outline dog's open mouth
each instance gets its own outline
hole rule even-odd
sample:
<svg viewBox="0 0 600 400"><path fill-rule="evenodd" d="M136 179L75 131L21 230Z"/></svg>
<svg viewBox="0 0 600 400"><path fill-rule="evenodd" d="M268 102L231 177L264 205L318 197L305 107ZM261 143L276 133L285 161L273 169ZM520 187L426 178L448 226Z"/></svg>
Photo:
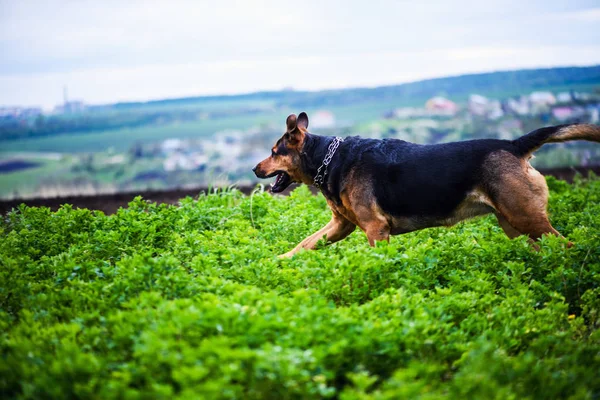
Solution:
<svg viewBox="0 0 600 400"><path fill-rule="evenodd" d="M276 178L275 182L271 184L271 192L273 193L277 193L281 192L287 188L292 182L292 181L289 175L285 172L278 172L276 176Z"/></svg>

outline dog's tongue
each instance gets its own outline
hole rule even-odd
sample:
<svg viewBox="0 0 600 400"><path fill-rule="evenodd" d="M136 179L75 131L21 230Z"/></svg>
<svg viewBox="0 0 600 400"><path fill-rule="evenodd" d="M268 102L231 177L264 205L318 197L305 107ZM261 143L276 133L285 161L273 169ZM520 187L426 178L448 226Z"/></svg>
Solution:
<svg viewBox="0 0 600 400"><path fill-rule="evenodd" d="M276 187L280 182L283 176L283 174L281 173L276 176L276 180L271 184L272 187Z"/></svg>

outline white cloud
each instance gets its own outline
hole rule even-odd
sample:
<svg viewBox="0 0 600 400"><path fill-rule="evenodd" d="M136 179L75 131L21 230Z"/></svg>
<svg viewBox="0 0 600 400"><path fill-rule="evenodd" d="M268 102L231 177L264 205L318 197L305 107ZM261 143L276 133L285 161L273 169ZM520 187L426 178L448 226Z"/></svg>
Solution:
<svg viewBox="0 0 600 400"><path fill-rule="evenodd" d="M375 86L457 74L507 69L545 67L559 65L589 65L600 63L600 45L575 48L553 46L529 48L460 48L429 51L362 53L324 57L294 57L245 59L216 62L162 65L143 65L135 67L95 68L66 72L23 74L0 76L0 104L40 104L48 108L62 101L62 85L68 85L70 96L91 103L106 103L118 101L131 101L173 97L246 92L260 90L278 90L287 86L311 90L357 86Z"/></svg>
<svg viewBox="0 0 600 400"><path fill-rule="evenodd" d="M578 22L591 23L600 22L600 8L589 8L591 9L578 10L563 12L550 13L544 16L547 20L562 21L574 21Z"/></svg>
<svg viewBox="0 0 600 400"><path fill-rule="evenodd" d="M290 86L305 89L382 85L424 78L471 72L559 65L587 65L600 63L600 30L594 29L600 10L579 0L565 4L557 0L524 2L517 0L487 2L434 0L425 2L309 0L300 3L290 0L223 0L219 2L182 0L164 1L59 1L39 2L30 0L0 1L0 104L41 104L48 107L61 101L63 84L67 85L72 96L94 103L220 93L231 93L280 88Z"/></svg>

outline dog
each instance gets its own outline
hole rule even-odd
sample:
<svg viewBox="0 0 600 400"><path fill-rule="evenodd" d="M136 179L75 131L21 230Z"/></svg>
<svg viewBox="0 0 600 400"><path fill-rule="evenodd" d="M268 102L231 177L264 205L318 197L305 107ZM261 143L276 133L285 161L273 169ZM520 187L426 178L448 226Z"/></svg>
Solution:
<svg viewBox="0 0 600 400"><path fill-rule="evenodd" d="M307 237L292 250L279 257L290 257L303 249L314 249L319 240L325 237L328 244L343 240L358 227L364 231L371 247L378 241L389 241L389 236L437 226L451 226L463 220L490 213L494 213L501 227L510 239L526 234L532 243L544 234L561 235L550 224L547 214L548 188L544 177L528 163L533 152L544 144L577 140L600 142L600 126L588 124L573 124L539 128L515 140L482 139L431 145L420 145L396 139L373 139L357 137L342 138L316 135L308 132L309 120L306 113L290 114L286 121L286 131L271 149L271 155L252 168L258 178L277 177L271 187L273 193L280 193L294 181L317 186L325 197L332 212L331 221L317 232Z"/></svg>

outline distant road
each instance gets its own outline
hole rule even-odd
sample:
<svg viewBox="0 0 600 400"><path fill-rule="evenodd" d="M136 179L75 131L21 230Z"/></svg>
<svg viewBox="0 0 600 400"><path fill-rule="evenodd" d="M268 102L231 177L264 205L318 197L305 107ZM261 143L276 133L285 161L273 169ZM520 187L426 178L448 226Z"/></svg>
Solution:
<svg viewBox="0 0 600 400"><path fill-rule="evenodd" d="M107 214L111 214L117 211L120 207L124 207L137 196L141 195L144 199L160 203L176 204L179 200L188 196L195 197L200 193L210 190L204 186L192 189L179 189L159 191L141 191L111 194L87 196L71 196L52 198L39 198L20 200L8 200L0 201L0 216L16 207L22 203L32 206L42 206L49 207L53 210L57 209L63 204L71 204L77 208L86 208L94 210L100 210ZM550 175L571 182L577 172L587 177L589 171L593 171L596 175L600 175L600 165L587 167L576 167L545 169L538 170L545 175ZM253 191L256 186L247 185L238 187L239 190L248 195ZM288 194L298 185L292 185L281 194L285 195ZM315 188L310 189L316 194Z"/></svg>

